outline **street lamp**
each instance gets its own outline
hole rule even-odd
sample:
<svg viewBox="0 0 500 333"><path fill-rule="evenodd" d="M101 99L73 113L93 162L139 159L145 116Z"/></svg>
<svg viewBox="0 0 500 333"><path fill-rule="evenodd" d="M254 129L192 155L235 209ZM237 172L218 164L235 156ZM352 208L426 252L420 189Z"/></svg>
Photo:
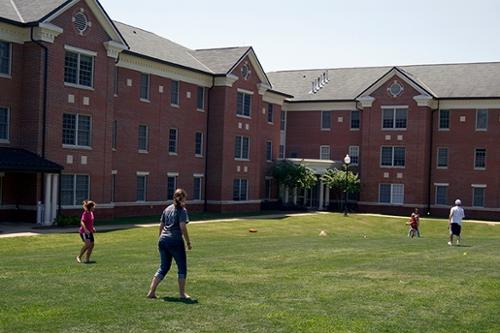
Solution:
<svg viewBox="0 0 500 333"><path fill-rule="evenodd" d="M345 181L345 191L344 210L344 216L348 216L347 206L348 190L348 169L350 162L351 164L351 159L349 155L347 153L346 156L344 158L345 172L346 176Z"/></svg>

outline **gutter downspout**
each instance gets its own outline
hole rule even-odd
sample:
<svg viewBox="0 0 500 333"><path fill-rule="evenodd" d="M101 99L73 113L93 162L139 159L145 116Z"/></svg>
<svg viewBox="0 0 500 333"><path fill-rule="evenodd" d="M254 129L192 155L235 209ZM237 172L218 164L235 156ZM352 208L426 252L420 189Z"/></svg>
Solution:
<svg viewBox="0 0 500 333"><path fill-rule="evenodd" d="M207 97L206 120L206 125L205 148L205 169L204 176L205 174L204 181L204 212L208 211L207 191L208 185L208 158L209 136L209 127L210 105L210 94L208 88L207 91ZM212 76L212 89L215 85L215 78L216 77Z"/></svg>
<svg viewBox="0 0 500 333"><path fill-rule="evenodd" d="M434 119L434 115L436 110L439 110L440 106L439 105L440 100L438 98L438 103L437 108L431 111L430 137L429 161L428 168L428 188L427 209L427 215L430 215L431 200L432 176L433 147L433 143Z"/></svg>

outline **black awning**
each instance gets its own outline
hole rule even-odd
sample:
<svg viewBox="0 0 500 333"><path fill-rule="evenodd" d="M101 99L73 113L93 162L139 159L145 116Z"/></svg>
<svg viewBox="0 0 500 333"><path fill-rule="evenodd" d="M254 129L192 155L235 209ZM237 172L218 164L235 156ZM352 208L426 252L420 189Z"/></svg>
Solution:
<svg viewBox="0 0 500 333"><path fill-rule="evenodd" d="M43 158L34 153L24 149L14 148L0 147L0 171L29 172L46 172L57 173L61 171L64 167L56 163Z"/></svg>

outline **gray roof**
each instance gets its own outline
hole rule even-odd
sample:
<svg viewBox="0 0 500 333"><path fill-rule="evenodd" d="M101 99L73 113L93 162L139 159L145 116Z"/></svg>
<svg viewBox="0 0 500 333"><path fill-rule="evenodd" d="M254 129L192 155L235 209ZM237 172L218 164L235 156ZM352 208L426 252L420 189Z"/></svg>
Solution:
<svg viewBox="0 0 500 333"><path fill-rule="evenodd" d="M29 23L38 21L55 10L68 1L69 0L0 0L0 16L9 20L21 23Z"/></svg>
<svg viewBox="0 0 500 333"><path fill-rule="evenodd" d="M234 66L252 47L230 47L228 48L202 49L192 51L192 54L204 64L215 74L227 74Z"/></svg>
<svg viewBox="0 0 500 333"><path fill-rule="evenodd" d="M354 100L361 93L381 78L394 67L368 67L364 68L348 68L305 70L271 72L267 74L274 88L294 96L294 101ZM438 98L477 98L500 97L500 62L455 64L431 65L399 66L396 68L413 80L431 94ZM312 86L311 82L319 77L327 70L329 82L315 94L310 93Z"/></svg>

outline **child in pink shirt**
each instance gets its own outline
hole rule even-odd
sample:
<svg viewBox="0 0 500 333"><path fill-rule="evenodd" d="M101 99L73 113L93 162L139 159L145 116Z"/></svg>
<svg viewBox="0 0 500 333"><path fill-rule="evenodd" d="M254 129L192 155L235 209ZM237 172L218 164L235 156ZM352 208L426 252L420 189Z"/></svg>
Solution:
<svg viewBox="0 0 500 333"><path fill-rule="evenodd" d="M84 211L82 214L80 224L81 225L79 230L80 236L84 244L80 251L80 254L76 257L76 261L81 264L83 255L86 253L86 258L84 262L89 264L90 260L90 256L93 250L94 246L94 235L93 235L96 231L94 227L94 216L93 212L95 207L95 202L86 199L83 203L83 207Z"/></svg>

